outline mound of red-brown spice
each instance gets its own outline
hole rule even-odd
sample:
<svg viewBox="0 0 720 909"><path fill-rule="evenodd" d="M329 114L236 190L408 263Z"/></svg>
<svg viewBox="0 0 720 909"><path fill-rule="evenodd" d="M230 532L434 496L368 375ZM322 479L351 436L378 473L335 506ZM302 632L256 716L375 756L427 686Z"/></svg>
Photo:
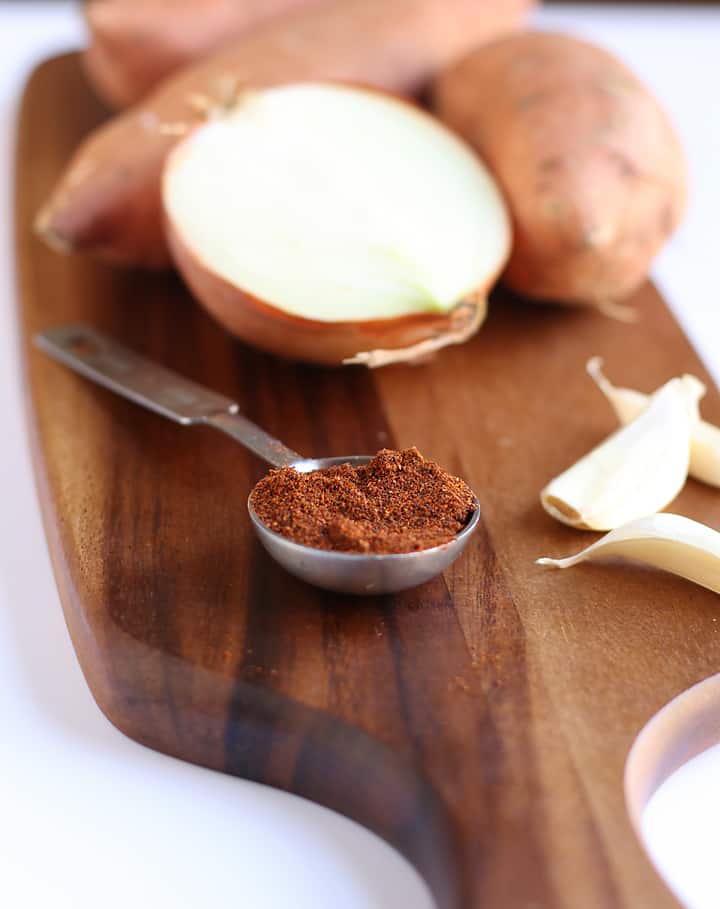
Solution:
<svg viewBox="0 0 720 909"><path fill-rule="evenodd" d="M451 476L434 462L425 459L416 448L399 451L383 449L365 466L354 467L347 463L309 473L301 473L290 467L273 470L254 487L250 502L257 516L272 530L300 544L327 550L368 553L398 553L422 550L450 541L468 522L474 509L474 494L461 479Z"/></svg>

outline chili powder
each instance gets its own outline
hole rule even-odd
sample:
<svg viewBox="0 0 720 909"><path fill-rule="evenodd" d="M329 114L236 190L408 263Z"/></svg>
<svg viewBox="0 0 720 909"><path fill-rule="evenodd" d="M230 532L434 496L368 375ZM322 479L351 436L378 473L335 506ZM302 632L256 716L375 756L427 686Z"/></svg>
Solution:
<svg viewBox="0 0 720 909"><path fill-rule="evenodd" d="M473 493L464 481L449 474L434 462L425 459L415 447L399 451L382 449L365 466L355 467L346 463L303 474L290 467L271 470L253 489L250 502L256 514L269 529L298 543L320 549L360 553L404 553L430 548L450 541L470 520L475 507Z"/></svg>

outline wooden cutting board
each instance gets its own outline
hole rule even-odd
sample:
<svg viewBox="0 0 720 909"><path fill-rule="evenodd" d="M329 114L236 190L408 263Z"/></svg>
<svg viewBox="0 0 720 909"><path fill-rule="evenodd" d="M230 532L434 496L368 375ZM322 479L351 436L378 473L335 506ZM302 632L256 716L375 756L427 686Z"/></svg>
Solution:
<svg viewBox="0 0 720 909"><path fill-rule="evenodd" d="M174 276L114 270L51 252L32 236L31 219L80 137L106 115L83 82L75 56L45 62L29 81L22 108L17 159L17 231L21 316L29 417L39 492L56 577L78 659L100 708L126 735L170 755L297 793L356 819L400 850L423 873L442 909L664 907L677 906L648 861L628 821L622 787L624 761L635 735L664 701L720 668L719 597L684 581L637 567L586 565L565 573L539 570L535 557L572 553L594 538L553 522L538 505L539 488L615 427L609 408L583 371L588 356L604 355L611 378L646 391L685 371L710 379L655 290L648 285L637 295L638 325L622 325L594 313L527 305L499 292L478 338L421 367L322 369L279 362L233 341L193 303ZM86 320L139 351L238 400L244 413L306 455L335 455L412 445L469 481L483 502L484 524L467 553L444 577L399 596L361 599L327 594L292 579L270 561L252 535L245 509L246 495L265 467L233 442L207 430L183 430L75 376L31 348L32 332L69 320ZM720 494L691 481L672 509L720 526ZM720 423L720 398L710 389L702 409Z"/></svg>

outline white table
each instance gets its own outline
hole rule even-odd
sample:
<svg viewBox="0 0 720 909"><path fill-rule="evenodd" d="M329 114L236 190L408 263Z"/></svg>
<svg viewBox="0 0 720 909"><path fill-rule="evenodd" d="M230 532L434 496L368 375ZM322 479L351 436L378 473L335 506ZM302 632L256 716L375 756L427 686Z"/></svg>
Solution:
<svg viewBox="0 0 720 909"><path fill-rule="evenodd" d="M15 340L11 222L11 162L16 107L23 80L35 61L82 43L83 29L77 9L69 3L13 1L0 4L0 409L4 425L0 458L0 709L0 904L15 909L54 907L125 909L130 905L168 909L215 907L346 909L431 908L432 902L423 883L403 859L359 826L303 800L169 759L124 738L99 713L83 680L67 636L43 538L24 429ZM541 12L540 25L570 29L607 45L631 63L669 107L689 151L694 191L687 221L657 264L655 275L711 371L720 380L720 306L714 272L718 256L716 215L720 194L720 10L564 6ZM715 829L720 810L720 746L682 769L655 797L646 815L647 840L658 862L692 909L720 905Z"/></svg>

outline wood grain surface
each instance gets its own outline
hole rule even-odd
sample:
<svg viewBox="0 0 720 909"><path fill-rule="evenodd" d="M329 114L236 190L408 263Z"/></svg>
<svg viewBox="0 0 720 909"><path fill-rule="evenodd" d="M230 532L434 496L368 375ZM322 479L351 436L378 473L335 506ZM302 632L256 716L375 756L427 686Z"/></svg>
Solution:
<svg viewBox="0 0 720 909"><path fill-rule="evenodd" d="M665 909L677 905L648 861L628 819L622 789L624 761L635 735L661 705L691 684L720 670L719 597L679 579L637 567L586 565L564 573L543 571L532 563L537 556L573 553L594 537L554 523L538 505L539 488L614 428L612 413L583 371L588 356L601 353L613 380L648 391L684 370L709 378L655 290L647 285L635 299L642 320L632 327L589 312L528 305L499 292L478 338L423 367L320 369L280 362L234 342L193 303L174 276L115 270L48 251L31 234L32 217L79 138L105 114L84 85L74 56L44 63L31 79L22 106L17 159L17 230L22 342L25 355L30 433L49 546L70 632L87 681L101 710L127 735L162 752L305 796L360 821L398 849L424 874L441 908ZM393 598L344 598L304 586L270 562L251 533L244 500L265 467L232 441L205 430L183 430L84 381L30 348L32 332L68 320L86 320L138 350L238 400L243 412L307 456L371 452L380 447L412 445L469 481L480 496L485 520L469 551L443 578ZM720 494L691 481L672 509L720 526ZM720 421L720 399L712 389L702 407L708 418Z"/></svg>

